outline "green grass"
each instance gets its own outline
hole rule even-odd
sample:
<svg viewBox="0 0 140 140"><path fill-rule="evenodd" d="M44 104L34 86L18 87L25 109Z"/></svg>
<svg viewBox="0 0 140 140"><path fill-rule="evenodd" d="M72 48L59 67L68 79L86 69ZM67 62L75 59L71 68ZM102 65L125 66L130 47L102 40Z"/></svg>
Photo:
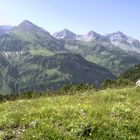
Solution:
<svg viewBox="0 0 140 140"><path fill-rule="evenodd" d="M105 140L140 140L140 88L134 88L114 89L109 89L103 90L96 92L93 90L79 91L75 91L75 95L60 95L58 96L54 95L50 96L46 95L38 98L32 99L25 99L0 103L0 139L8 139L35 140L73 140L84 139Z"/></svg>

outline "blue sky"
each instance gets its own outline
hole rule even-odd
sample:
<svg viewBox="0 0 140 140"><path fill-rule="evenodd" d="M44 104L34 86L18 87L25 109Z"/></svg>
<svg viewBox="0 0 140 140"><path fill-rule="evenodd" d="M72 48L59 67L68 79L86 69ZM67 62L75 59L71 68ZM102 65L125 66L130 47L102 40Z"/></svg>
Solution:
<svg viewBox="0 0 140 140"><path fill-rule="evenodd" d="M95 31L101 34L111 33L112 32L121 31L128 35L132 36L140 40L140 28L139 30L140 22L140 0L0 0L0 25L7 24L17 25L25 19L27 19L38 25L47 29L50 33L57 31L67 28L76 33L86 33L91 30Z"/></svg>

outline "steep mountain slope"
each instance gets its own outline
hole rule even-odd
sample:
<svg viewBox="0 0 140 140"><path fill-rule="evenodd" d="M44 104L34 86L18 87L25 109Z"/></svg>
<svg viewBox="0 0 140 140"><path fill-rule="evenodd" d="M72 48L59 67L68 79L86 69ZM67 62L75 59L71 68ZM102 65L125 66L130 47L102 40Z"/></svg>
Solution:
<svg viewBox="0 0 140 140"><path fill-rule="evenodd" d="M13 73L11 73L15 71L10 72L13 68L13 67L8 61L4 55L0 53L0 94L7 94L11 92L11 90L9 86L12 81L13 77ZM9 80L9 84L8 82Z"/></svg>
<svg viewBox="0 0 140 140"><path fill-rule="evenodd" d="M130 67L136 64L139 64L140 62L140 43L139 41L127 36L120 32L115 33L108 35L103 36L92 31L91 31L85 35L77 35L76 39L71 40L65 39L64 40L65 44L65 48L70 52L76 53L81 55L82 56L86 59L92 62L100 65L107 68L108 69L114 74L117 76L118 76L125 71Z"/></svg>
<svg viewBox="0 0 140 140"><path fill-rule="evenodd" d="M119 77L121 78L127 79L134 82L135 82L140 79L140 64L138 65L136 65L128 70Z"/></svg>
<svg viewBox="0 0 140 140"><path fill-rule="evenodd" d="M17 39L14 37L8 34L4 34L0 36L0 51L3 52L8 52L6 53L13 51L11 52L16 52L21 51L27 49L27 46L31 43L27 42L23 41L24 40Z"/></svg>
<svg viewBox="0 0 140 140"><path fill-rule="evenodd" d="M42 91L50 89L56 89L60 87L65 84L85 83L94 84L98 87L102 81L108 78L115 78L109 71L104 68L100 67L95 64L89 62L82 58L80 55L67 53L63 53L50 56L34 56L28 53L29 54L23 54L20 58L20 59L14 66L9 65L8 64L6 68L7 70L5 74L7 77L5 84L11 93L14 93L26 91ZM0 94L4 94L4 92L0 90ZM1 63L2 67L6 63Z"/></svg>
<svg viewBox="0 0 140 140"><path fill-rule="evenodd" d="M58 40L51 36L50 33L43 29L44 28L39 27L36 25L27 20L26 20L21 23L21 24L14 28L12 28L11 32L9 34L12 36L17 38L18 39L28 42L32 43L31 44L30 48L43 48L41 49L45 48L52 51L63 51L64 47L63 43L60 43L62 42Z"/></svg>

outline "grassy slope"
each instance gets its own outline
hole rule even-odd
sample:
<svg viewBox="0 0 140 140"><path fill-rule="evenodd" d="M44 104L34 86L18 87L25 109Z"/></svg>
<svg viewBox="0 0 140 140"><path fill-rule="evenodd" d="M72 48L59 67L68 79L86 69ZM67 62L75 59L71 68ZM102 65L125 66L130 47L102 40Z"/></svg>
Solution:
<svg viewBox="0 0 140 140"><path fill-rule="evenodd" d="M120 75L120 78L124 78L129 80L135 82L138 80L139 80L140 76L140 63L139 65L135 65L135 66L129 69L124 73Z"/></svg>
<svg viewBox="0 0 140 140"><path fill-rule="evenodd" d="M140 88L135 88L113 89L109 89L97 92L97 93L91 90L83 92L78 92L74 95L52 96L48 96L42 97L35 99L29 99L13 101L6 102L0 104L0 138L10 138L27 139L36 140L43 139L47 140L52 139L85 139L112 140L126 140L131 139L140 140Z"/></svg>

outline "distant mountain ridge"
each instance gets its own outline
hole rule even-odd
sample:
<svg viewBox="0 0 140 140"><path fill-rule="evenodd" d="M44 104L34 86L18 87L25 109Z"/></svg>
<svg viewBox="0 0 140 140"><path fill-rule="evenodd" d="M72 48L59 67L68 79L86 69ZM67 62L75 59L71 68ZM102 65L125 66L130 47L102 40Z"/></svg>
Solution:
<svg viewBox="0 0 140 140"><path fill-rule="evenodd" d="M76 37L70 40L67 38L68 39L63 38L65 39L60 39L65 41L65 47L68 51L82 55L84 58L92 62L107 68L108 69L114 74L118 76L125 71L130 67L136 64L139 64L140 62L140 42L137 40L133 38L126 35L119 31L118 32L105 35L101 35L93 31L91 31L84 35L76 35ZM59 34L57 31L57 39L59 35Z"/></svg>
<svg viewBox="0 0 140 140"><path fill-rule="evenodd" d="M135 51L139 53L140 53L140 44L139 40L133 38L126 35L119 31L117 32L104 35L101 35L93 31L89 31L87 34L83 35L77 35L71 31L67 29L63 29L65 30L51 34L56 38L58 39L71 40L76 40L89 42L92 41L100 41L105 40L103 41L109 42L113 45L119 47L124 50L127 51L127 50L130 51Z"/></svg>

